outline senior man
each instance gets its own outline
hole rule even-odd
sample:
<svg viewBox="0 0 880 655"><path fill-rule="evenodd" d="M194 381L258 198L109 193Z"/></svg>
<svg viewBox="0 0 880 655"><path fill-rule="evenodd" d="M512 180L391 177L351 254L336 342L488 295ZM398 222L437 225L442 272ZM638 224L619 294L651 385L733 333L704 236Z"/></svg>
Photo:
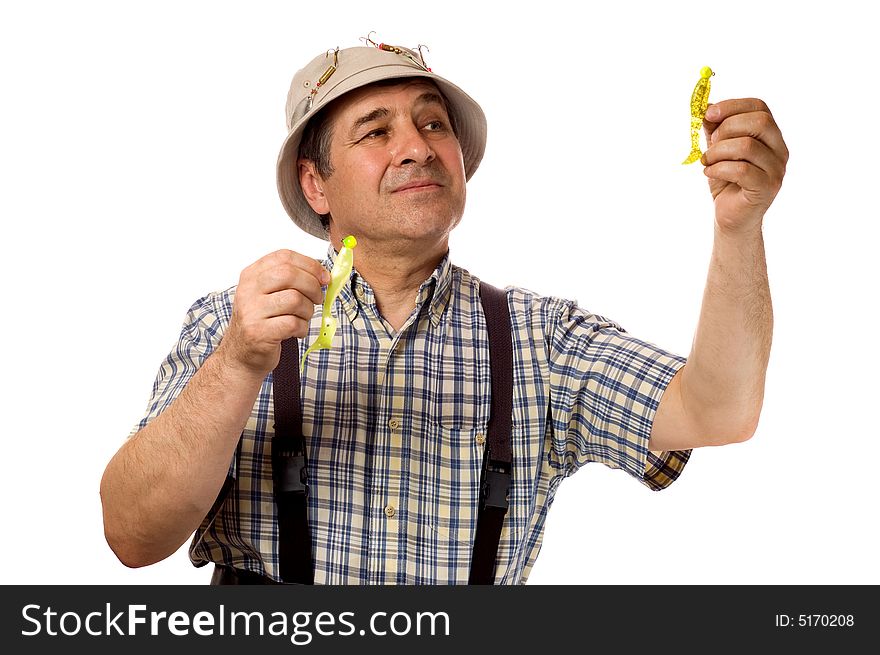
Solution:
<svg viewBox="0 0 880 655"><path fill-rule="evenodd" d="M772 313L762 238L762 218L780 188L789 152L765 102L747 97L712 104L703 123L711 142L702 160L716 208L713 252L693 346L687 360L627 334L621 326L559 297L545 297L513 285L500 291L450 262L447 240L464 213L466 185L485 153L486 123L481 108L467 93L429 69L419 50L370 42L367 46L322 52L293 77L287 104L288 134L278 158L278 187L285 209L299 227L330 242L324 262L286 249L269 254L242 270L237 286L204 296L191 307L177 344L160 369L146 413L106 468L101 486L106 538L119 559L128 566L147 566L172 554L192 535L189 557L196 566L215 563L213 583L432 584L524 584L539 551L547 512L560 482L590 461L621 469L652 489L663 489L679 476L693 448L744 441L754 435L760 414L772 332ZM339 324L332 347L309 355L300 377L298 357L317 336L322 322L320 307L337 252L346 234L357 236L353 270L332 310Z"/></svg>

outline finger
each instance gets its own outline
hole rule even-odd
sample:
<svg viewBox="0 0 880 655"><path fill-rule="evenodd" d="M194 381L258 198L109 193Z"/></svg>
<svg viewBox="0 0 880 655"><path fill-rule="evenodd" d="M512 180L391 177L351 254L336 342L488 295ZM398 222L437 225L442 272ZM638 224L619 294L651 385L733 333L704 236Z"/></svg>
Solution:
<svg viewBox="0 0 880 655"><path fill-rule="evenodd" d="M756 166L769 175L777 174L782 168L782 164L777 155L763 143L751 137L738 137L722 140L711 146L705 151L700 162L707 166L723 161L746 161Z"/></svg>
<svg viewBox="0 0 880 655"><path fill-rule="evenodd" d="M746 161L733 161L725 160L704 168L703 171L706 176L712 179L722 180L736 184L745 190L758 193L762 193L771 186L771 181L766 172Z"/></svg>
<svg viewBox="0 0 880 655"><path fill-rule="evenodd" d="M287 249L280 249L263 257L249 267L252 272L257 273L278 265L291 264L309 273L320 280L322 273L326 272L322 264L317 260Z"/></svg>
<svg viewBox="0 0 880 655"><path fill-rule="evenodd" d="M259 297L259 315L263 318L270 318L288 315L310 320L315 312L316 303L297 289L284 289Z"/></svg>
<svg viewBox="0 0 880 655"><path fill-rule="evenodd" d="M780 131L771 115L765 112L758 111L744 114L738 114L727 118L722 122L711 132L707 134L707 139L711 146L723 140L741 137L751 137L765 144L784 164L788 159L788 150Z"/></svg>
<svg viewBox="0 0 880 655"><path fill-rule="evenodd" d="M323 302L323 293L321 281L310 272L296 266L288 261L260 271L256 276L256 286L259 293L268 294L285 290L296 290L300 292L314 304L319 304ZM323 268L319 269L324 272Z"/></svg>
<svg viewBox="0 0 880 655"><path fill-rule="evenodd" d="M269 318L265 323L265 335L268 340L275 342L280 342L292 337L307 337L309 329L309 321L297 316L285 315Z"/></svg>
<svg viewBox="0 0 880 655"><path fill-rule="evenodd" d="M741 113L762 112L772 115L772 113L767 105L763 100L756 98L744 98L740 99L729 99L709 104L704 119L704 125L713 129L727 118Z"/></svg>

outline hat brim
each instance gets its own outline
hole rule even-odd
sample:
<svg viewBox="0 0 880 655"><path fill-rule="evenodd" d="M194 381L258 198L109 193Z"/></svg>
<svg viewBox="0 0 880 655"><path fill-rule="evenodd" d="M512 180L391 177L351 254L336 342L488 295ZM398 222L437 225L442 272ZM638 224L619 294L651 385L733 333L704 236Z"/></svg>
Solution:
<svg viewBox="0 0 880 655"><path fill-rule="evenodd" d="M284 208L295 224L308 233L320 239L327 239L327 234L321 222L321 218L311 207L303 194L299 181L297 162L300 143L307 124L320 110L350 91L382 80L410 77L425 77L436 84L446 100L456 126L467 180L469 180L477 169L484 155L487 132L486 118L478 103L458 87L432 72L419 70L407 65L384 64L361 70L344 79L328 90L314 106L292 126L280 150L277 163L277 187Z"/></svg>

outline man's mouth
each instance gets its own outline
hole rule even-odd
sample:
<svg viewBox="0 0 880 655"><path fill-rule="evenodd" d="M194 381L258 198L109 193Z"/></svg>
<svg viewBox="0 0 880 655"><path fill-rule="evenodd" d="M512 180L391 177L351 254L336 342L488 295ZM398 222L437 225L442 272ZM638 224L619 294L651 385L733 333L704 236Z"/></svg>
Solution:
<svg viewBox="0 0 880 655"><path fill-rule="evenodd" d="M429 180L417 180L408 182L398 188L394 189L393 193L426 191L439 188L443 186L433 180L427 179Z"/></svg>

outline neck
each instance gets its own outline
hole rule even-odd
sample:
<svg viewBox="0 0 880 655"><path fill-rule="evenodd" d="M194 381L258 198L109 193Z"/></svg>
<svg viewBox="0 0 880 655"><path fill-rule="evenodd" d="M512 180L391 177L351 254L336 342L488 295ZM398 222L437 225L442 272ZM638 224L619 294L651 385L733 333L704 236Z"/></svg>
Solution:
<svg viewBox="0 0 880 655"><path fill-rule="evenodd" d="M415 307L417 294L420 286L431 275L448 251L448 238L444 237L431 244L407 242L381 243L372 242L367 238L358 237L358 244L354 252L354 264L358 274L368 282L375 296L379 311L395 330L399 330L409 317ZM342 248L341 237L331 232L331 240L337 251Z"/></svg>

